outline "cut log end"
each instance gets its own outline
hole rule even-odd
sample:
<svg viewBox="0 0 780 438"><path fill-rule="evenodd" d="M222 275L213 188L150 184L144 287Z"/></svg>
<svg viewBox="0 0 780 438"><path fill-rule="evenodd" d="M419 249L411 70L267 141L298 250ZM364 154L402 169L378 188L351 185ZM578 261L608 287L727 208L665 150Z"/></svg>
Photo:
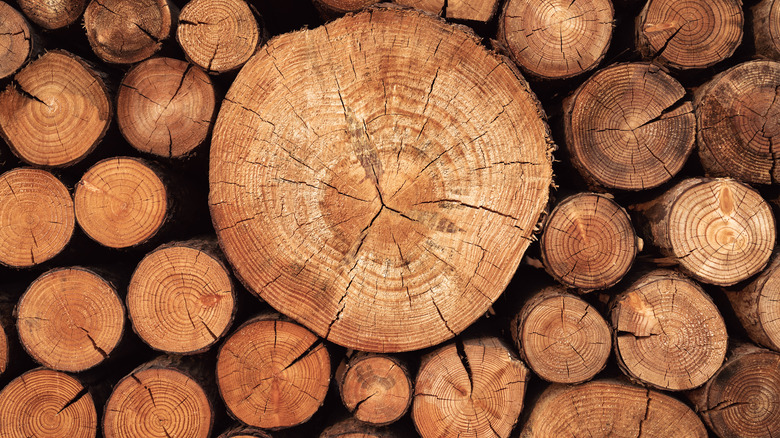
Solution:
<svg viewBox="0 0 780 438"><path fill-rule="evenodd" d="M47 367L62 371L79 372L97 365L109 356L121 339L124 326L124 307L114 288L102 278L93 272L80 268L60 268L45 273L33 282L20 299L16 309L17 328L22 345L36 361Z"/></svg>
<svg viewBox="0 0 780 438"><path fill-rule="evenodd" d="M742 325L751 339L758 344L776 351L780 351L780 307L778 303L780 299L780 257L775 254L771 263L759 276L744 287L736 290L730 289L726 290L726 295Z"/></svg>
<svg viewBox="0 0 780 438"><path fill-rule="evenodd" d="M33 48L32 39L32 30L27 22L21 14L5 2L0 2L0 34L0 79L6 78L16 72L31 57Z"/></svg>
<svg viewBox="0 0 780 438"><path fill-rule="evenodd" d="M46 29L59 29L70 25L76 22L81 16L87 4L87 0L16 0L20 8L31 21L40 26Z"/></svg>
<svg viewBox="0 0 780 438"><path fill-rule="evenodd" d="M60 253L70 240L75 227L74 204L66 187L52 174L43 170L28 168L17 168L0 175L0 197L3 201L0 206L0 240L4 244L0 246L0 264L12 267L30 267L48 260Z"/></svg>
<svg viewBox="0 0 780 438"><path fill-rule="evenodd" d="M495 14L499 4L499 0L448 0L444 6L445 17L449 19L470 21L475 22L487 23Z"/></svg>
<svg viewBox="0 0 780 438"><path fill-rule="evenodd" d="M564 79L578 75L596 67L604 57L611 41L614 16L614 9L610 0L580 0L575 2L568 0L543 1L539 0L510 0L506 4L499 20L499 36L512 57L524 71L535 77L542 79Z"/></svg>
<svg viewBox="0 0 780 438"><path fill-rule="evenodd" d="M75 211L76 218L80 226L89 237L103 245L114 248L124 248L138 245L151 239L160 229L166 220L168 205L168 195L161 177L142 160L126 157L117 157L104 160L91 167L77 184L74 197Z"/></svg>
<svg viewBox="0 0 780 438"><path fill-rule="evenodd" d="M774 0L763 0L751 7L752 15L752 27L754 38L755 47L757 53L773 60L780 61L780 1Z"/></svg>
<svg viewBox="0 0 780 438"><path fill-rule="evenodd" d="M8 384L0 393L0 423L2 427L3 436L14 437L23 437L36 436L45 437L94 438L97 433L97 416L93 399L85 387L76 379L64 373L46 369L35 369L19 376Z"/></svg>
<svg viewBox="0 0 780 438"><path fill-rule="evenodd" d="M394 422L404 415L410 405L412 398L412 382L406 367L393 357L373 354L356 354L342 362L337 373L337 378L342 401L347 409L359 421L376 425L386 425Z"/></svg>

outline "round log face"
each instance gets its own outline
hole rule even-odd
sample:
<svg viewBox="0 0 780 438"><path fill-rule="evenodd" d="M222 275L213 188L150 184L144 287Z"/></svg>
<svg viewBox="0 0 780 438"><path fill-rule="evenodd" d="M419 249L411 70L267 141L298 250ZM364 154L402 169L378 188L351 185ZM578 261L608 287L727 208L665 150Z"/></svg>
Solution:
<svg viewBox="0 0 780 438"><path fill-rule="evenodd" d="M4 78L12 74L22 66L29 56L31 51L31 39L32 37L30 28L23 16L12 7L4 2L0 2L0 36L0 78Z"/></svg>
<svg viewBox="0 0 780 438"><path fill-rule="evenodd" d="M349 16L313 30L284 35L271 41L239 74L227 96L215 126L210 165L210 202L213 221L226 255L244 283L275 308L337 344L364 351L385 352L411 350L432 346L456 335L484 313L507 285L529 243L529 238L547 198L551 177L550 139L536 99L507 61L483 48L473 36L418 11L377 9Z"/></svg>
<svg viewBox="0 0 780 438"><path fill-rule="evenodd" d="M80 18L83 11L86 5L86 0L48 0L44 1L36 0L16 0L24 14L31 20L40 26L47 29L58 29L70 25Z"/></svg>
<svg viewBox="0 0 780 438"><path fill-rule="evenodd" d="M347 410L351 412L356 419L362 422L379 425L389 424L399 419L408 410L412 397L412 384L406 370L390 357L377 355L370 355L349 362L339 387L342 400Z"/></svg>

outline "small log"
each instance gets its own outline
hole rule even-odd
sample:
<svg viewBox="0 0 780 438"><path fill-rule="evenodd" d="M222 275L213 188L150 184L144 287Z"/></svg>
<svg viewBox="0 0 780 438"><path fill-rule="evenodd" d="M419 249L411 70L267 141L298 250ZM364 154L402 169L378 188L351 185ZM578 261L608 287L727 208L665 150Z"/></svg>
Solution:
<svg viewBox="0 0 780 438"><path fill-rule="evenodd" d="M348 12L354 12L374 4L382 0L313 0L315 5L320 11L323 16L327 18L331 18L338 15L342 15Z"/></svg>
<svg viewBox="0 0 780 438"><path fill-rule="evenodd" d="M580 193L566 198L558 203L546 220L543 233L540 240L541 257L546 271L559 282L567 286L580 289L584 292L599 289L606 289L616 284L630 270L641 244L635 233L629 215L622 207L607 196L594 193Z"/></svg>
<svg viewBox="0 0 780 438"><path fill-rule="evenodd" d="M0 175L0 197L3 201L0 205L0 243L0 264L12 267L30 267L46 261L60 253L69 242L75 227L74 204L70 194L64 184L52 174L44 170L23 167L11 170Z"/></svg>
<svg viewBox="0 0 780 438"><path fill-rule="evenodd" d="M209 438L214 421L213 404L204 388L206 384L199 377L212 371L198 368L204 366L200 363L186 363L174 357L162 356L138 367L116 384L105 406L103 418L103 434L105 438L125 438L138 437L161 438L182 437Z"/></svg>
<svg viewBox="0 0 780 438"><path fill-rule="evenodd" d="M272 436L267 432L261 429L253 427L242 425L237 425L230 428L218 436L217 438L272 438Z"/></svg>
<svg viewBox="0 0 780 438"><path fill-rule="evenodd" d="M574 386L559 384L549 386L530 407L532 412L520 435L521 438L534 438L572 436L651 437L704 438L708 436L705 426L693 411L683 403L663 393L615 380L597 380Z"/></svg>
<svg viewBox="0 0 780 438"><path fill-rule="evenodd" d="M575 2L568 0L508 0L499 18L498 37L508 51L513 60L526 72L533 77L545 80L571 78L593 69L602 61L611 42L614 16L614 9L611 0L580 0ZM448 11L453 5L451 1Z"/></svg>
<svg viewBox="0 0 780 438"><path fill-rule="evenodd" d="M768 203L751 187L731 179L691 178L680 182L658 197L645 203L633 206L642 235L661 251L670 263L677 263L685 273L702 282L723 286L731 285L748 278L762 270L766 265L774 249L776 232L774 217Z"/></svg>
<svg viewBox="0 0 780 438"><path fill-rule="evenodd" d="M307 421L322 405L329 386L331 373L330 356L322 340L302 326L284 319L277 315L269 314L255 317L243 325L226 340L219 351L216 373L220 393L230 415L248 425L271 430L294 426Z"/></svg>
<svg viewBox="0 0 780 438"><path fill-rule="evenodd" d="M6 3L0 0L0 79L3 79L13 74L23 66L31 57L33 53L33 31L28 22L18 11Z"/></svg>
<svg viewBox="0 0 780 438"><path fill-rule="evenodd" d="M264 41L262 30L249 5L243 0L192 0L184 6L179 17L179 23L176 34L176 39L184 51L188 60L211 74L219 74L238 69L246 63Z"/></svg>
<svg viewBox="0 0 780 438"><path fill-rule="evenodd" d="M26 66L14 76L13 81L0 95L0 132L14 154L29 164L45 166L68 166L81 160L94 149L107 130L112 114L111 104L103 80L83 60L65 51L54 50L46 53Z"/></svg>
<svg viewBox="0 0 780 438"><path fill-rule="evenodd" d="M94 53L106 62L120 64L131 64L147 59L159 50L163 41L171 35L173 20L172 14L178 10L166 0L136 0L132 1L118 0L91 0L84 12L84 25L89 43Z"/></svg>
<svg viewBox="0 0 780 438"><path fill-rule="evenodd" d="M70 25L76 22L82 16L88 0L16 0L20 8L28 18L36 24L46 29L52 30L62 28Z"/></svg>
<svg viewBox="0 0 780 438"><path fill-rule="evenodd" d="M731 56L742 41L744 18L741 0L690 0L683 2L676 0L648 0L636 20L635 44L644 58L675 69L695 69L709 67Z"/></svg>
<svg viewBox="0 0 780 438"><path fill-rule="evenodd" d="M149 163L139 159L128 157L115 157L100 161L88 170L77 184L74 196L75 216L80 226L88 236L102 245L113 248L125 248L139 245L148 241L156 235L169 219L172 200L164 181L164 175Z"/></svg>
<svg viewBox="0 0 780 438"><path fill-rule="evenodd" d="M750 8L752 15L752 27L755 49L758 54L773 60L780 61L780 1L774 0L762 0Z"/></svg>
<svg viewBox="0 0 780 438"><path fill-rule="evenodd" d="M40 364L56 370L72 372L84 371L101 363L110 355L121 339L124 330L125 312L122 302L113 286L98 274L87 269L77 267L73 268L58 268L44 273L31 284L19 301L16 308L17 328L21 342L27 352Z"/></svg>
<svg viewBox="0 0 780 438"><path fill-rule="evenodd" d="M741 344L731 349L728 360L703 387L688 394L695 405L697 411L709 428L722 438L772 438L774 432L780 430L780 360L780 354L759 348L750 344Z"/></svg>
<svg viewBox="0 0 780 438"><path fill-rule="evenodd" d="M780 140L780 62L760 60L754 60L737 65L714 77L694 92L694 103L698 126L697 144L700 160L708 176L729 176L748 183L769 184L780 181L780 168L777 164L780 152L775 146Z"/></svg>
<svg viewBox="0 0 780 438"><path fill-rule="evenodd" d="M206 351L228 332L235 313L235 293L229 272L222 260L216 241L212 239L198 239L188 241L165 244L146 255L137 266L128 287L127 297L128 315L134 330L142 340L154 349L177 354L193 354Z"/></svg>
<svg viewBox="0 0 780 438"><path fill-rule="evenodd" d="M418 9L437 15L441 15L443 11L445 3L445 0L395 0L394 2L397 4Z"/></svg>
<svg viewBox="0 0 780 438"><path fill-rule="evenodd" d="M2 425L2 437L8 438L47 437L94 438L97 433L97 415L94 402L88 390L76 378L64 373L43 368L39 368L27 372L10 382L0 393L0 425Z"/></svg>
<svg viewBox="0 0 780 438"><path fill-rule="evenodd" d="M612 345L610 328L598 311L583 300L567 292L563 287L556 286L546 288L533 295L524 305L519 313L514 317L510 326L512 337L523 361L541 378L550 382L567 383L580 383L591 379L605 367Z"/></svg>
<svg viewBox="0 0 780 438"><path fill-rule="evenodd" d="M418 432L423 438L448 436L473 437L489 436L508 437L518 419L523 406L523 399L530 374L527 368L501 340L491 337L481 337L448 343L423 356L415 384L412 418Z"/></svg>
<svg viewBox="0 0 780 438"><path fill-rule="evenodd" d="M339 421L325 429L319 436L319 438L404 438L409 436L397 432L391 429L377 427L372 425L361 422L353 418L349 418L344 420Z"/></svg>
<svg viewBox="0 0 780 438"><path fill-rule="evenodd" d="M645 274L612 300L610 318L614 333L615 353L620 367L627 375L660 389L676 391L696 388L710 379L722 364L726 355L728 336L723 318L712 300L698 284L674 271L659 269Z"/></svg>
<svg viewBox="0 0 780 438"><path fill-rule="evenodd" d="M685 90L679 82L656 66L644 63L624 63L602 69L589 78L570 96L564 101L564 116L565 144L573 165L591 187L600 189L641 190L658 186L671 179L684 165L694 146L696 130L696 122L691 103L685 100Z"/></svg>
<svg viewBox="0 0 780 438"><path fill-rule="evenodd" d="M344 359L336 370L335 378L338 386L342 401L349 412L359 421L377 426L390 424L401 418L409 408L412 398L412 381L407 366L398 358L391 356L358 352L353 352Z"/></svg>
<svg viewBox="0 0 780 438"><path fill-rule="evenodd" d="M499 0L448 0L444 9L445 17L449 19L462 20L485 23L491 20L495 14L499 4Z"/></svg>

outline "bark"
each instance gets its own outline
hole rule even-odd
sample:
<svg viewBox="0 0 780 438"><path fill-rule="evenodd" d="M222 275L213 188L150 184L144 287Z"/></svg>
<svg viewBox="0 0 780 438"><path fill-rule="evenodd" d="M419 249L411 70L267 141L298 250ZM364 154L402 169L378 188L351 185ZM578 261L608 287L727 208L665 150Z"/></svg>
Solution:
<svg viewBox="0 0 780 438"><path fill-rule="evenodd" d="M319 435L319 438L400 438L408 436L391 429L377 427L369 424L363 423L353 418L349 418L344 420L339 421L328 427Z"/></svg>
<svg viewBox="0 0 780 438"><path fill-rule="evenodd" d="M216 438L273 438L270 434L265 431L261 429L242 425L237 425L230 428Z"/></svg>

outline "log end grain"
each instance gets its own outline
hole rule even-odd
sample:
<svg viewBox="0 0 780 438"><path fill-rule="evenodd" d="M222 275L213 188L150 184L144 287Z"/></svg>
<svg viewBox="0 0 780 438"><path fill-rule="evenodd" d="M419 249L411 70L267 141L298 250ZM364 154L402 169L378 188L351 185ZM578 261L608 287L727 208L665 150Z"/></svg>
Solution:
<svg viewBox="0 0 780 438"><path fill-rule="evenodd" d="M348 411L359 421L375 425L386 425L394 422L404 415L410 406L412 398L412 382L408 371L405 366L396 359L390 356L371 354L356 354L343 361L336 373L341 399Z"/></svg>
<svg viewBox="0 0 780 438"><path fill-rule="evenodd" d="M761 55L774 60L780 61L780 1L774 0L763 0L751 7L752 15L752 27L756 52Z"/></svg>
<svg viewBox="0 0 780 438"><path fill-rule="evenodd" d="M457 20L464 20L485 23L489 21L495 15L499 2L498 0L448 0L444 9L446 18Z"/></svg>
<svg viewBox="0 0 780 438"><path fill-rule="evenodd" d="M326 16L331 16L338 15L350 12L358 11L366 7L375 4L381 0L314 0L315 6L319 8L322 13Z"/></svg>
<svg viewBox="0 0 780 438"><path fill-rule="evenodd" d="M359 421L353 418L347 418L336 423L326 428L319 436L319 438L402 438L410 435L401 434L396 431L385 428L376 427Z"/></svg>
<svg viewBox="0 0 780 438"><path fill-rule="evenodd" d="M32 54L32 30L22 14L6 3L0 1L0 37L0 79L6 78L16 72L29 59Z"/></svg>
<svg viewBox="0 0 780 438"><path fill-rule="evenodd" d="M425 11L435 15L441 15L444 7L445 1L443 0L395 0L395 4L396 3L403 6L407 6Z"/></svg>
<svg viewBox="0 0 780 438"><path fill-rule="evenodd" d="M762 273L744 287L740 289L728 289L724 291L740 322L753 342L776 351L780 351L780 306L777 305L780 300L780 257L775 254L771 263Z"/></svg>
<svg viewBox="0 0 780 438"><path fill-rule="evenodd" d="M30 267L48 260L60 253L70 240L75 226L74 203L66 187L52 174L44 170L29 168L17 168L0 175L0 197L3 201L0 205L0 239L3 243L0 247L0 264L13 267Z"/></svg>
<svg viewBox="0 0 780 438"><path fill-rule="evenodd" d="M31 21L44 28L52 30L62 28L70 25L77 21L81 16L87 4L87 0L16 0L20 8Z"/></svg>

